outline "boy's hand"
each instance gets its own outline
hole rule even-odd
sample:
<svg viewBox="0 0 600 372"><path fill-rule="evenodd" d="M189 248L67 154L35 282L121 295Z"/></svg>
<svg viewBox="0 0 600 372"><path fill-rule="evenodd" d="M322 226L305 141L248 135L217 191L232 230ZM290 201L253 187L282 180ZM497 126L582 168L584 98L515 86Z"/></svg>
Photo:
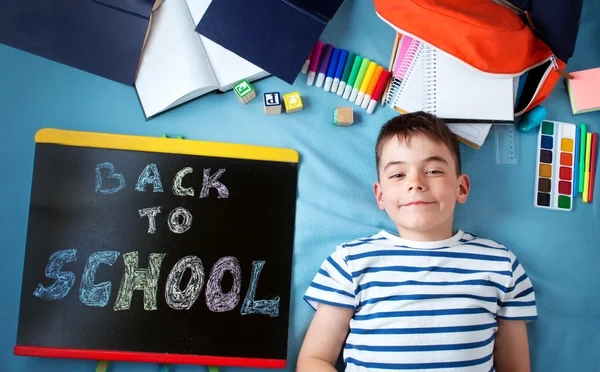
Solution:
<svg viewBox="0 0 600 372"><path fill-rule="evenodd" d="M498 329L495 340L494 355L494 366L497 372L530 372L530 360L526 322L522 320L506 320L498 319Z"/></svg>
<svg viewBox="0 0 600 372"><path fill-rule="evenodd" d="M355 313L353 309L332 306L320 303L315 315L308 330L298 358L297 368L297 372L308 371L308 372L329 371L335 371L334 367L349 331L349 323Z"/></svg>

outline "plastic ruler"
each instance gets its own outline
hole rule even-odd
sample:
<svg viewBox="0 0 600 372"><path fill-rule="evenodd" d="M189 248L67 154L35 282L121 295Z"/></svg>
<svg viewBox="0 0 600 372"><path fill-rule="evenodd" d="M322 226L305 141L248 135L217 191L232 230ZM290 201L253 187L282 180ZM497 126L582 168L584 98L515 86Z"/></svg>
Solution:
<svg viewBox="0 0 600 372"><path fill-rule="evenodd" d="M516 164L518 161L516 141L516 132L514 123L509 125L494 125L495 129L496 149L496 164Z"/></svg>

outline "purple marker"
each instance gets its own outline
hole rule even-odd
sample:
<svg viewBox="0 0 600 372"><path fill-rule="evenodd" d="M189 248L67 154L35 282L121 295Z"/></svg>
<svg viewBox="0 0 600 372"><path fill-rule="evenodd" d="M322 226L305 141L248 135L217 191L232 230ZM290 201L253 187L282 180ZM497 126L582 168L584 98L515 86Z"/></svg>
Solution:
<svg viewBox="0 0 600 372"><path fill-rule="evenodd" d="M316 75L324 46L323 42L318 41L314 48L310 64L307 80L307 85L312 87Z"/></svg>
<svg viewBox="0 0 600 372"><path fill-rule="evenodd" d="M324 51L322 60L319 67L319 72L317 76L316 84L315 84L317 88L322 88L328 69L332 54L333 50L333 46L331 44L327 44Z"/></svg>

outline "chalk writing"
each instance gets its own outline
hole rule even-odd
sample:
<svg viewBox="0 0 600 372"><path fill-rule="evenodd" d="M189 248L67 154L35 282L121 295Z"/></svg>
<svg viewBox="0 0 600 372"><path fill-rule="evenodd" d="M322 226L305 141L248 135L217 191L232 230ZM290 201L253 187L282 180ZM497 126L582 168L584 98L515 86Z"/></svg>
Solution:
<svg viewBox="0 0 600 372"><path fill-rule="evenodd" d="M151 183L153 186L153 192L163 192L163 187L160 179L160 175L156 165L151 163L152 164L148 164L140 175L136 184L135 190L141 192L145 191L146 185Z"/></svg>
<svg viewBox="0 0 600 372"><path fill-rule="evenodd" d="M63 299L69 292L75 283L75 274L72 272L64 272L60 270L65 263L76 261L77 250L71 249L73 250L64 250L58 251L52 254L46 267L45 272L46 277L56 280L50 287L44 287L39 283L33 294L41 299L50 301Z"/></svg>
<svg viewBox="0 0 600 372"><path fill-rule="evenodd" d="M165 293L165 300L169 307L176 310L187 310L191 308L199 296L204 282L204 269L201 260L195 256L186 256L178 261L171 270L167 279ZM187 269L191 269L191 276L185 290L182 291L180 287L183 275Z"/></svg>
<svg viewBox="0 0 600 372"><path fill-rule="evenodd" d="M254 300L260 274L265 264L265 261L253 261L252 264L251 282L240 311L242 315L257 314L268 315L272 317L279 317L279 311L280 297L278 296L270 300Z"/></svg>
<svg viewBox="0 0 600 372"><path fill-rule="evenodd" d="M183 196L194 196L194 191L193 187L185 188L182 187L182 180L185 175L193 172L193 169L190 167L185 167L178 172L175 177L173 181L173 187L172 187L174 195Z"/></svg>
<svg viewBox="0 0 600 372"><path fill-rule="evenodd" d="M94 277L99 266L103 263L112 266L118 257L120 253L116 251L100 251L92 254L88 259L82 277L79 294L79 298L82 303L89 306L100 307L105 307L108 303L110 296L112 284L108 280L99 284L94 284Z"/></svg>
<svg viewBox="0 0 600 372"><path fill-rule="evenodd" d="M123 254L124 266L124 274L120 286L116 301L113 307L115 311L122 310L128 310L130 306L133 293L133 290L143 290L144 296L144 310L157 310L157 294L160 269L165 254L161 254L153 253L149 255L148 263L148 269L140 269L138 265L139 260L137 251Z"/></svg>
<svg viewBox="0 0 600 372"><path fill-rule="evenodd" d="M222 258L213 265L205 291L206 306L213 312L225 312L233 310L237 305L240 298L241 276L241 269L238 260L234 257L228 256ZM226 294L223 294L221 284L225 272L230 272L233 277L233 283L230 291Z"/></svg>
<svg viewBox="0 0 600 372"><path fill-rule="evenodd" d="M202 188L200 194L200 198L206 198L209 194L210 188L216 188L218 192L218 198L229 198L229 191L227 187L217 180L225 171L225 169L219 169L219 171L212 176L210 176L210 168L203 170L203 181Z"/></svg>
<svg viewBox="0 0 600 372"><path fill-rule="evenodd" d="M192 221L192 216L189 211L182 207L178 207L173 210L170 214L168 220L168 225L170 230L175 233L180 234L184 233L191 227Z"/></svg>
<svg viewBox="0 0 600 372"><path fill-rule="evenodd" d="M95 191L105 194L110 194L115 193L119 191L125 187L126 183L123 175L118 173L114 173L114 167L112 163L107 162L96 165L96 178ZM118 180L119 184L110 188L103 188L102 185L103 184L102 169L107 169L109 174L105 179L114 179Z"/></svg>
<svg viewBox="0 0 600 372"><path fill-rule="evenodd" d="M156 232L156 223L155 218L158 213L161 213L161 208L159 205L158 207L146 208L141 209L138 211L141 219L147 215L149 222L148 234L155 234Z"/></svg>

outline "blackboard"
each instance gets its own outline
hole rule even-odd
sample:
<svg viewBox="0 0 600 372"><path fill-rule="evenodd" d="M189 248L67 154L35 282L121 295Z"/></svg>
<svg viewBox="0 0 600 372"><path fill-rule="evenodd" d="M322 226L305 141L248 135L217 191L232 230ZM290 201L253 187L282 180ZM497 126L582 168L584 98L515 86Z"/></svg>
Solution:
<svg viewBox="0 0 600 372"><path fill-rule="evenodd" d="M103 134L44 129L37 133L17 340L14 353L20 355L117 360L284 368L286 361L297 180L298 154L294 150L196 141Z"/></svg>

